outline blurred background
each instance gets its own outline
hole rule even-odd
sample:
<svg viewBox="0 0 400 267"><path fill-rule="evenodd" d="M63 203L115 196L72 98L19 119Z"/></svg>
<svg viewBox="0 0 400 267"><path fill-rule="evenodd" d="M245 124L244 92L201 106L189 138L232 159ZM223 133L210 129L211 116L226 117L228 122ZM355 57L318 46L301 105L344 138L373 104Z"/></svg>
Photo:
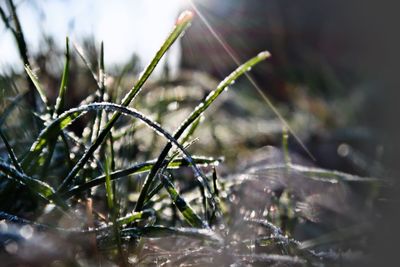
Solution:
<svg viewBox="0 0 400 267"><path fill-rule="evenodd" d="M109 65L126 64L133 54L138 54L145 64L152 58L158 47L170 30L182 5L182 0L161 1L157 0L141 0L129 1L119 0L110 2L103 0L98 1L92 0L83 1L65 0L24 0L15 2L20 18L22 27L25 33L25 37L32 54L41 52L44 37L51 38L55 45L59 47L64 47L65 37L68 36L76 42L90 38L97 44L104 40L106 47L105 62ZM1 23L0 28L2 35L0 39L0 48L2 55L0 66L3 69L11 66L20 68L18 51L11 34ZM179 59L179 48L175 47L171 52L171 64L176 65ZM6 6L6 0L2 5Z"/></svg>

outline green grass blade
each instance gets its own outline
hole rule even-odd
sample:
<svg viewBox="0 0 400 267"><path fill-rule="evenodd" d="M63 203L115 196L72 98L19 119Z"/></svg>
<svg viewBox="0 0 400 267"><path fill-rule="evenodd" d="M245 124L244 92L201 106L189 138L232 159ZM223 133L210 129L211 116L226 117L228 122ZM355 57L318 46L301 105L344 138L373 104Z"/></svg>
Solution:
<svg viewBox="0 0 400 267"><path fill-rule="evenodd" d="M155 218L156 215L154 210L150 209L147 209L140 212L133 212L117 219L117 221L119 224L120 225L126 225L139 221L156 219Z"/></svg>
<svg viewBox="0 0 400 267"><path fill-rule="evenodd" d="M140 91L145 82L154 70L160 60L172 45L177 39L186 29L189 25L193 17L192 12L188 11L184 11L180 16L174 28L156 54L152 61L141 75L137 83L123 99L121 104L126 107Z"/></svg>
<svg viewBox="0 0 400 267"><path fill-rule="evenodd" d="M114 208L114 196L112 188L112 181L110 175L110 170L111 164L109 159L107 156L106 160L105 169L105 182L107 201L108 207L112 212Z"/></svg>
<svg viewBox="0 0 400 267"><path fill-rule="evenodd" d="M10 13L10 17L7 16L2 8L0 6L0 15L5 25L12 33L16 42L18 49L19 55L22 61L24 66L29 65L29 56L28 49L26 44L25 37L20 21L19 16L17 13L16 6L12 0L7 0L7 4ZM34 91L35 91L35 86L32 82L28 74L26 76L26 80L28 84L29 89L27 94L29 103L33 109L35 112L37 108L35 99L36 99ZM13 21L13 27L10 22L10 21Z"/></svg>
<svg viewBox="0 0 400 267"><path fill-rule="evenodd" d="M41 99L45 105L47 108L48 106L48 101L46 96L45 91L42 87L37 77L30 68L28 64L27 66L26 64L25 69L28 75L35 87L37 91L38 92Z"/></svg>
<svg viewBox="0 0 400 267"><path fill-rule="evenodd" d="M197 120L204 111L214 102L217 97L237 79L252 68L254 66L260 62L268 58L271 55L267 52L262 52L257 55L240 66L220 83L215 90L209 93L205 100L197 106L194 110L181 125L175 133L174 135L175 139L179 139L183 133L193 122ZM147 177L145 181L139 196L135 209L135 211L140 211L143 207L145 199L156 174L161 167L171 148L172 148L171 144L167 144L164 148L160 154L156 163Z"/></svg>
<svg viewBox="0 0 400 267"><path fill-rule="evenodd" d="M66 37L66 41L65 60L64 69L63 71L61 83L60 85L58 97L57 96L54 112L55 115L59 115L61 111L61 110L64 106L64 101L67 88L68 85L69 69L70 56L69 49L69 41L68 37Z"/></svg>
<svg viewBox="0 0 400 267"><path fill-rule="evenodd" d="M128 106L129 104L139 92L142 87L156 67L160 60L166 52L182 33L189 25L192 19L193 15L190 11L185 11L181 15L174 28L161 47L158 51L153 59L139 78L137 82L127 95L123 98L122 102L122 106ZM101 144L102 143L121 114L116 112L108 122L104 128L99 134L96 139L91 146L78 161L77 163L71 171L65 178L63 183L59 189L64 189L69 183L77 174Z"/></svg>
<svg viewBox="0 0 400 267"><path fill-rule="evenodd" d="M145 204L145 206L147 202L163 188L163 186L162 182L153 181L154 184L151 187L152 189L148 194L146 197ZM166 170L172 161L179 155L179 151L175 151L165 162L165 163L161 172L162 173ZM186 149L191 146L192 142L186 145L185 144L185 149ZM215 166L214 164L211 165ZM196 163L197 165L197 162Z"/></svg>
<svg viewBox="0 0 400 267"><path fill-rule="evenodd" d="M200 228L206 228L208 227L194 211L186 202L180 195L177 191L172 182L166 175L162 174L161 173L160 177L163 184L165 188L169 194L173 202L185 219L187 223L193 227Z"/></svg>
<svg viewBox="0 0 400 267"><path fill-rule="evenodd" d="M67 89L68 84L69 70L70 55L69 48L69 39L70 38L66 37L66 41L65 60L63 72L60 85L59 92L54 109L53 118L55 118L60 114L63 107L64 107L65 97ZM49 168L56 144L56 139L51 139L48 145L48 154L44 164L43 163L42 172L42 177L45 177ZM64 142L65 143L67 148L68 148L67 144Z"/></svg>
<svg viewBox="0 0 400 267"><path fill-rule="evenodd" d="M10 158L14 166L19 172L23 173L22 167L20 165L14 152L12 148L8 142L6 138L0 129L0 136L3 141L5 145Z"/></svg>
<svg viewBox="0 0 400 267"><path fill-rule="evenodd" d="M135 175L143 173L150 171L154 164L155 164L156 160L153 160L142 163L137 164L131 167L126 169L120 170L110 173L110 180L116 180L131 175ZM62 198L67 199L82 192L94 187L105 183L105 175L101 175L81 185L73 187L67 192L62 194ZM199 166L203 166L214 165L219 164L222 160L206 157L200 157L192 156L193 160ZM190 166L190 163L184 158L179 158L174 160L168 164L167 169L175 169L186 166Z"/></svg>
<svg viewBox="0 0 400 267"><path fill-rule="evenodd" d="M194 133L196 129L197 129L200 124L201 120L202 122L202 118L201 116L195 120L192 124L188 131L187 132L183 137L182 135L181 142L183 144L185 144Z"/></svg>
<svg viewBox="0 0 400 267"><path fill-rule="evenodd" d="M290 165L291 161L289 150L288 142L289 136L289 135L288 131L286 127L283 127L282 134L282 147L284 158L285 163L286 165Z"/></svg>
<svg viewBox="0 0 400 267"><path fill-rule="evenodd" d="M105 90L105 86L104 84L105 80L104 59L104 44L102 41L101 43L99 59L98 83L98 87L96 91L96 98L97 98L96 102L103 102L104 100ZM95 119L94 124L91 130L91 139L92 143L97 137L98 136L102 126L103 124L104 126L106 118L103 115L103 114L102 110L98 110Z"/></svg>
<svg viewBox="0 0 400 267"><path fill-rule="evenodd" d="M110 211L110 215L112 223L113 232L116 240L117 241L118 255L122 262L125 262L121 243L120 229L120 225L118 221L117 222L118 210L117 205L113 189L112 182L110 176L111 163L111 159L108 157L106 157L105 169L106 181L105 186L106 184L106 191L107 201L108 207Z"/></svg>
<svg viewBox="0 0 400 267"><path fill-rule="evenodd" d="M215 90L211 91L203 102L198 105L195 109L182 124L176 132L176 134L180 136L194 121L198 119L203 112L213 103L222 92L232 84L241 76L252 69L256 65L270 56L270 53L266 51L260 53L256 56L252 58L240 66L220 83Z"/></svg>
<svg viewBox="0 0 400 267"><path fill-rule="evenodd" d="M21 172L20 172L13 167L1 161L0 162L0 171L9 176L19 183L25 185L33 192L40 195L43 198L47 199L55 193L54 189L49 185L46 183L28 176Z"/></svg>
<svg viewBox="0 0 400 267"><path fill-rule="evenodd" d="M75 112L69 113L67 112L60 116L46 127L41 132L36 140L32 145L28 153L22 162L22 168L26 170L29 165L36 164L38 157L42 151L45 146L48 145L50 140L56 139L60 132L73 122L79 117L83 115L83 114L79 112Z"/></svg>
<svg viewBox="0 0 400 267"><path fill-rule="evenodd" d="M99 81L99 80L97 75L94 69L89 60L86 56L84 52L82 47L77 44L78 43L73 42L73 47L74 45L75 50L78 54L79 56L82 60L85 65L90 72L93 78L96 83L97 85Z"/></svg>

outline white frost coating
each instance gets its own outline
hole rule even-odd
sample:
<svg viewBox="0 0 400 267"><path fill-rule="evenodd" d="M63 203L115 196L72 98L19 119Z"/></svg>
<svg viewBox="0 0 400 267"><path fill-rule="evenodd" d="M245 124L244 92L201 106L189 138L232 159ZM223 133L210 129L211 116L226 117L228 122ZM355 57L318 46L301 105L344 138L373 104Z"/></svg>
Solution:
<svg viewBox="0 0 400 267"><path fill-rule="evenodd" d="M270 52L266 51L262 51L264 52L260 52L257 56L261 58L267 58L271 56Z"/></svg>
<svg viewBox="0 0 400 267"><path fill-rule="evenodd" d="M176 25L178 25L186 23L192 20L194 15L193 12L189 11L190 10L186 10L182 12L178 18L176 22Z"/></svg>

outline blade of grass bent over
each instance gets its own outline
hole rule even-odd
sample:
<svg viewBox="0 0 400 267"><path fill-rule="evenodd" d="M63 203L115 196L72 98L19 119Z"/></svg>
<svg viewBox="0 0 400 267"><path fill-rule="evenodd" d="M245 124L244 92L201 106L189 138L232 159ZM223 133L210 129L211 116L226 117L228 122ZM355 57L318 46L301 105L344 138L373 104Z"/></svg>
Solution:
<svg viewBox="0 0 400 267"><path fill-rule="evenodd" d="M203 102L198 105L195 109L180 126L174 135L174 139L179 139L186 129L213 103L217 97L237 79L252 68L253 66L266 59L270 56L269 52L265 51L252 58L240 66L227 77L218 85L216 89L209 93L209 94ZM172 145L168 143L164 148L160 154L157 161L154 165L149 175L147 176L139 196L135 209L135 211L139 211L143 208L144 202L150 186L155 176L162 165L169 152L172 147Z"/></svg>
<svg viewBox="0 0 400 267"><path fill-rule="evenodd" d="M1 161L0 162L0 172L1 172L13 178L17 182L27 186L31 191L39 195L43 198L47 199L55 193L54 189L46 183L43 182L26 175L13 167Z"/></svg>
<svg viewBox="0 0 400 267"><path fill-rule="evenodd" d="M71 115L74 118L83 112L92 111L102 110L115 111L122 115L123 114L139 119L155 131L156 131L163 136L170 142L177 146L186 158L191 164L191 166L194 170L196 175L200 177L201 172L196 165L194 161L190 155L185 149L182 145L167 132L156 123L151 120L144 115L131 108L127 108L123 106L111 103L92 103L94 104L85 105L78 108L71 109L67 111L62 114L48 126L42 131L42 136L48 134L49 130L47 129L51 129L60 131L67 126L73 119L68 119ZM36 146L40 148L47 143L47 139L39 138L38 142L36 142ZM59 125L61 121L63 124ZM56 132L52 134L58 134Z"/></svg>
<svg viewBox="0 0 400 267"><path fill-rule="evenodd" d="M184 11L181 15L176 24L173 30L167 38L150 63L146 68L142 75L140 75L139 79L135 85L126 96L122 99L122 106L128 106L130 103L139 92L142 87L154 70L160 60L166 52L182 33L189 25L192 19L193 15L190 11ZM95 151L100 145L104 140L107 135L121 114L117 112L112 117L108 122L104 128L93 143L91 147L87 150L74 167L66 177L59 188L61 191L65 189L80 170L86 163Z"/></svg>
<svg viewBox="0 0 400 267"><path fill-rule="evenodd" d="M133 109L123 107L123 106L111 103L95 103L87 105L83 105L78 108L74 108L67 111L62 114L54 120L40 133L38 138L32 146L28 155L23 161L23 167L28 164L33 164L36 162L36 158L40 153L42 151L43 147L47 145L50 139L57 135L64 129L68 126L77 118L83 115L88 111L93 110L106 110L117 111L117 112L135 117L141 120L164 136L170 141L176 145L182 151L184 151L183 147L173 139L171 135L166 132L159 126L155 123L142 114ZM190 164L194 161L189 160ZM189 154L184 152L185 156Z"/></svg>

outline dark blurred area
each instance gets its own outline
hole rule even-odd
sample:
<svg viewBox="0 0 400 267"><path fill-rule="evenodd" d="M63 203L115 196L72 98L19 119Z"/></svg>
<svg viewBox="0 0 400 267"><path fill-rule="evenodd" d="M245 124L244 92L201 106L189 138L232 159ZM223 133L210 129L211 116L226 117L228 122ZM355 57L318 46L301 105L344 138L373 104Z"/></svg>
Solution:
<svg viewBox="0 0 400 267"><path fill-rule="evenodd" d="M361 72L359 56L363 49L357 36L362 33L364 25L359 25L347 2L329 1L322 3L318 1L277 1L237 0L235 1L195 1L199 10L210 24L236 54L241 62L266 49L271 52L272 57L268 64L254 71L257 80L271 95L280 100L289 100L289 84L307 84L311 91L321 93L325 95L345 93L349 86L353 86ZM221 78L226 76L236 65L225 50L209 32L205 25L198 17L193 23L192 27L183 42L183 55L182 66L205 70Z"/></svg>
<svg viewBox="0 0 400 267"><path fill-rule="evenodd" d="M381 208L385 211L381 221L382 225L377 225L375 254L377 259L385 258L385 263L396 256L393 243L398 238L398 209L394 208L398 202L397 176L399 172L398 158L399 144L399 126L397 122L399 94L398 64L399 60L398 9L396 1L308 1L270 0L266 1L252 0L218 1L204 0L194 1L202 14L242 62L247 59L266 49L273 54L269 63L255 69L252 73L265 92L276 101L291 104L294 100L296 86L305 86L308 97L331 99L338 97L347 97L359 90L365 100L361 109L357 113L352 125L340 130L338 136L331 132L329 136L314 134L307 143L321 165L328 168L338 167L347 171L358 172L341 164L332 167L336 155L330 157L328 152L336 149L340 143L353 143L342 133L347 131L363 153L371 156L371 147L380 147L383 151L381 160L385 167L385 174L395 182L386 195L385 203ZM182 41L183 53L182 67L197 69L212 73L217 78L224 78L236 65L225 50L210 33L198 16ZM354 128L364 129L359 136ZM321 162L322 156L329 156L326 160ZM364 138L367 134L372 138ZM322 149L322 153L317 152Z"/></svg>

